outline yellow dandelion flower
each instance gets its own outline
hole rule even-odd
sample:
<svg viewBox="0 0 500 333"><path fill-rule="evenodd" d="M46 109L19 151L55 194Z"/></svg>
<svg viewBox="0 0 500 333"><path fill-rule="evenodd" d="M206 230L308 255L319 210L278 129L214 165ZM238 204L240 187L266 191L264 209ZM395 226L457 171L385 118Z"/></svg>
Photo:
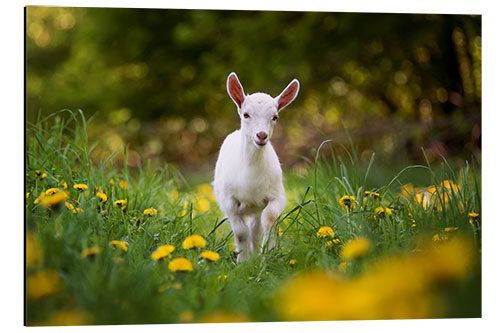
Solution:
<svg viewBox="0 0 500 333"><path fill-rule="evenodd" d="M206 246L206 242L204 238L202 236L198 235L193 235L189 236L184 240L182 245L184 249L200 248L204 248Z"/></svg>
<svg viewBox="0 0 500 333"><path fill-rule="evenodd" d="M333 238L335 236L334 232L332 228L328 226L321 226L317 232L317 237L320 238L325 238L329 237Z"/></svg>
<svg viewBox="0 0 500 333"><path fill-rule="evenodd" d="M55 206L60 204L69 198L68 192L60 190L55 193L49 196L45 195L41 196L40 201L41 204L45 207L50 207Z"/></svg>
<svg viewBox="0 0 500 333"><path fill-rule="evenodd" d="M60 289L61 285L61 280L57 272L52 270L43 270L29 275L26 281L26 288L27 297L32 300L37 300L46 296L56 293Z"/></svg>
<svg viewBox="0 0 500 333"><path fill-rule="evenodd" d="M392 214L392 210L388 208L385 208L381 206L380 206L375 209L375 216L378 217L391 216Z"/></svg>
<svg viewBox="0 0 500 333"><path fill-rule="evenodd" d="M74 210L74 206L70 203L66 201L65 204L66 208L69 210Z"/></svg>
<svg viewBox="0 0 500 333"><path fill-rule="evenodd" d="M85 184L75 184L74 183L73 188L78 190L80 191L83 191L88 189L88 186Z"/></svg>
<svg viewBox="0 0 500 333"><path fill-rule="evenodd" d="M337 238L333 238L335 239L330 240L325 243L325 247L328 248L334 245L335 244L339 243L341 241Z"/></svg>
<svg viewBox="0 0 500 333"><path fill-rule="evenodd" d="M152 253L151 258L157 261L163 260L163 259L171 257L171 254L175 249L174 245L166 244L159 247Z"/></svg>
<svg viewBox="0 0 500 333"><path fill-rule="evenodd" d="M208 211L210 208L210 201L207 199L203 197L202 197L197 200L197 210L202 213Z"/></svg>
<svg viewBox="0 0 500 333"><path fill-rule="evenodd" d="M84 210L78 207L72 210L73 215L74 214L80 213L84 213Z"/></svg>
<svg viewBox="0 0 500 333"><path fill-rule="evenodd" d="M225 280L226 280L228 276L226 275L218 275L217 280L222 280L220 279Z"/></svg>
<svg viewBox="0 0 500 333"><path fill-rule="evenodd" d="M157 215L157 210L153 208L147 208L149 209L145 209L143 213L145 214L143 215L147 215L152 216Z"/></svg>
<svg viewBox="0 0 500 333"><path fill-rule="evenodd" d="M127 202L127 200L123 199L119 199L121 200L116 200L114 203L115 206L120 207L126 204Z"/></svg>
<svg viewBox="0 0 500 333"><path fill-rule="evenodd" d="M179 257L174 259L169 263L168 268L169 270L174 272L179 271L191 271L193 270L193 266L190 260L186 259L188 258Z"/></svg>
<svg viewBox="0 0 500 333"><path fill-rule="evenodd" d="M68 186L66 182L64 181L62 181L63 188L66 189L68 188Z"/></svg>
<svg viewBox="0 0 500 333"><path fill-rule="evenodd" d="M458 227L447 227L443 229L445 230L443 231L448 232L452 232L458 230Z"/></svg>
<svg viewBox="0 0 500 333"><path fill-rule="evenodd" d="M355 208L356 206L355 197L353 196L343 195L339 200L340 205L350 210Z"/></svg>
<svg viewBox="0 0 500 333"><path fill-rule="evenodd" d="M106 203L108 199L108 197L105 193L101 192L97 192L99 193L96 193L96 195L100 200L101 202Z"/></svg>
<svg viewBox="0 0 500 333"><path fill-rule="evenodd" d="M127 181L123 180L120 180L119 184L122 189L128 189L128 185Z"/></svg>
<svg viewBox="0 0 500 333"><path fill-rule="evenodd" d="M364 195L365 197L369 197L380 198L380 194L376 192L368 191L364 191Z"/></svg>
<svg viewBox="0 0 500 333"><path fill-rule="evenodd" d="M476 218L479 217L479 214L475 212L471 212L467 215L472 218Z"/></svg>
<svg viewBox="0 0 500 333"><path fill-rule="evenodd" d="M84 258L91 258L100 253L101 251L100 247L96 246L93 246L93 247L82 250L81 255Z"/></svg>
<svg viewBox="0 0 500 333"><path fill-rule="evenodd" d="M290 259L288 262L288 263L290 266L294 266L296 263L296 259Z"/></svg>
<svg viewBox="0 0 500 333"><path fill-rule="evenodd" d="M128 243L123 241L115 240L114 240L109 243L109 246L114 250L118 248L119 248L124 251L127 252L128 248Z"/></svg>
<svg viewBox="0 0 500 333"><path fill-rule="evenodd" d="M358 258L363 256L368 253L371 246L371 244L369 240L363 237L357 237L359 238L354 238L348 241L341 250L340 255L343 259L348 260Z"/></svg>
<svg viewBox="0 0 500 333"><path fill-rule="evenodd" d="M114 185L115 183L114 179L110 179L109 182L111 185Z"/></svg>
<svg viewBox="0 0 500 333"><path fill-rule="evenodd" d="M30 192L26 192L26 199L28 199L30 195Z"/></svg>
<svg viewBox="0 0 500 333"><path fill-rule="evenodd" d="M220 257L218 253L213 251L207 250L205 251L204 251L199 255L203 258L210 261L214 262L220 259Z"/></svg>
<svg viewBox="0 0 500 333"><path fill-rule="evenodd" d="M58 188L49 188L49 189L45 191L45 194L46 196L50 196L55 194L60 191L59 190Z"/></svg>
<svg viewBox="0 0 500 333"><path fill-rule="evenodd" d="M183 208L179 216L183 216L187 214L189 205L189 201L188 200L184 200L183 204Z"/></svg>

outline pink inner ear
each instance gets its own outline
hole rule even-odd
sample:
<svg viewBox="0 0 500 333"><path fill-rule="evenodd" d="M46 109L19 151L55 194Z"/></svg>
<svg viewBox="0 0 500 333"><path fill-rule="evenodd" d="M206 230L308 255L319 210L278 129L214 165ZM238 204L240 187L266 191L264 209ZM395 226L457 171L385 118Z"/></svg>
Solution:
<svg viewBox="0 0 500 333"><path fill-rule="evenodd" d="M297 93L298 86L298 82L294 82L280 95L278 103L278 110L282 109L283 108L293 101Z"/></svg>
<svg viewBox="0 0 500 333"><path fill-rule="evenodd" d="M238 106L241 108L242 104L244 100L244 93L242 88L237 78L233 75L232 74L229 78L228 87L229 93Z"/></svg>

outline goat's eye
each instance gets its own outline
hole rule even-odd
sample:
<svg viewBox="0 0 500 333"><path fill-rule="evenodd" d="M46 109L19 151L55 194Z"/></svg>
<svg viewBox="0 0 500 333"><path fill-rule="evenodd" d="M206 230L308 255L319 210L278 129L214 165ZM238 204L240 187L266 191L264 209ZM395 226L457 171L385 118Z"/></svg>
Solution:
<svg viewBox="0 0 500 333"><path fill-rule="evenodd" d="M251 118L250 117L250 115L248 113L244 113L243 115L245 119Z"/></svg>
<svg viewBox="0 0 500 333"><path fill-rule="evenodd" d="M278 117L279 116L275 116L271 119L274 121L277 121Z"/></svg>

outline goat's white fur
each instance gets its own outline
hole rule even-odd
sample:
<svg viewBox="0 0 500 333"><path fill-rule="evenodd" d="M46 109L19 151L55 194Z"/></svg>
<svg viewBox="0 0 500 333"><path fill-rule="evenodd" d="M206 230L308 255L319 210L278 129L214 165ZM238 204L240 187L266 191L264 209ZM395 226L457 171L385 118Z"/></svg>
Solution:
<svg viewBox="0 0 500 333"><path fill-rule="evenodd" d="M282 180L282 170L276 153L269 140L271 138L278 113L295 99L299 90L299 81L294 79L278 97L274 98L264 93L257 93L246 95L235 73L231 73L227 80L227 89L230 96L236 104L241 121L241 128L228 135L225 139L221 147L215 169L215 176L213 184L216 199L222 211L230 222L234 235L238 253L237 262L242 261L252 253L262 250L267 245L269 249L275 246L274 234L272 230L276 220L284 210L286 203L286 198ZM245 223L247 216L249 224Z"/></svg>

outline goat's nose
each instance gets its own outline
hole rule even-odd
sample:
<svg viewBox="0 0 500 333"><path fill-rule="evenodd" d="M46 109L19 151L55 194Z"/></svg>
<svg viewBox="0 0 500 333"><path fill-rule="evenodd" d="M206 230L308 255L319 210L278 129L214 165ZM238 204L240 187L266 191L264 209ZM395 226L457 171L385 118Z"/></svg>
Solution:
<svg viewBox="0 0 500 333"><path fill-rule="evenodd" d="M266 133L262 131L260 133L259 131L256 135L260 140L264 140L268 137L267 133Z"/></svg>

